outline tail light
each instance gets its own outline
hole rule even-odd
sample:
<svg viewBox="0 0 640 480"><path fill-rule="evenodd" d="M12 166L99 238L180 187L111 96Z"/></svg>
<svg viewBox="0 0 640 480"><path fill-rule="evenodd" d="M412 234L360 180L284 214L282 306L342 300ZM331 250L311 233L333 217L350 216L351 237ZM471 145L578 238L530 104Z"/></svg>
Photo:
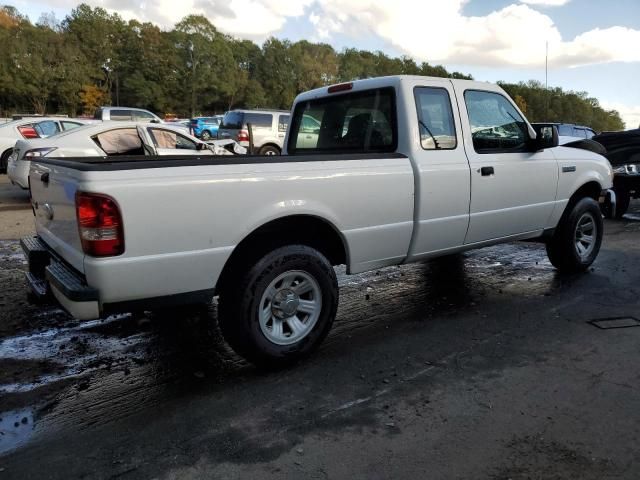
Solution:
<svg viewBox="0 0 640 480"><path fill-rule="evenodd" d="M76 192L76 212L79 231L83 250L88 256L101 257L121 255L124 251L124 238L122 217L118 206L112 198L106 195L81 192Z"/></svg>
<svg viewBox="0 0 640 480"><path fill-rule="evenodd" d="M25 125L17 127L21 135L26 139L30 139L39 138L39 136L33 126L29 125Z"/></svg>
<svg viewBox="0 0 640 480"><path fill-rule="evenodd" d="M243 130L245 129L241 130L237 133L237 140L238 142L245 141L249 142L249 135L248 130Z"/></svg>

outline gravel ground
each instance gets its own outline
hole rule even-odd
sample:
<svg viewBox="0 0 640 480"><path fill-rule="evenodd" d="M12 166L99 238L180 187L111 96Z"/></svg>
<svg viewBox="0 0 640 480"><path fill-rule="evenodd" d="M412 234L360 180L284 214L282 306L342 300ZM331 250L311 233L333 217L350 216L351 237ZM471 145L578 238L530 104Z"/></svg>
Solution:
<svg viewBox="0 0 640 480"><path fill-rule="evenodd" d="M640 208L636 205L622 221L607 222L603 249L591 273L560 277L547 261L542 245L521 243L488 248L425 264L386 269L348 278L340 269L341 299L336 325L326 342L312 358L292 368L272 373L260 372L235 355L220 338L216 322L216 308L168 310L156 315L122 315L89 322L76 322L56 306L28 304L22 272L26 268L15 237L0 243L0 479L60 478L261 479L340 478L359 479L413 478L456 479L639 479L640 328L599 329L587 321L612 317L639 317L640 251ZM31 210L22 210L19 222L31 223ZM0 212L0 232L12 220Z"/></svg>

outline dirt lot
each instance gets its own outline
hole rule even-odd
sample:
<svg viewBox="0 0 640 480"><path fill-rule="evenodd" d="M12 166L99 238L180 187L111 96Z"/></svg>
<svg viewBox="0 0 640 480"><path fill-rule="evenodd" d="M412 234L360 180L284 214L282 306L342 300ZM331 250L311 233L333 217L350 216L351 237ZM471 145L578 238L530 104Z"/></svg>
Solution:
<svg viewBox="0 0 640 480"><path fill-rule="evenodd" d="M80 478L361 479L640 479L640 366L640 328L599 329L587 321L611 317L640 316L640 204L623 221L607 222L603 249L591 273L562 277L549 265L542 245L521 243L489 248L427 264L385 269L353 277L340 275L341 299L338 318L331 335L314 357L286 371L261 373L235 356L218 336L215 305L203 310L175 310L137 316L124 315L91 322L76 322L54 305L35 306L27 303L22 272L25 266L12 232L31 227L28 198L8 200L0 184L0 207L24 204L27 209L0 210L0 348L0 479Z"/></svg>

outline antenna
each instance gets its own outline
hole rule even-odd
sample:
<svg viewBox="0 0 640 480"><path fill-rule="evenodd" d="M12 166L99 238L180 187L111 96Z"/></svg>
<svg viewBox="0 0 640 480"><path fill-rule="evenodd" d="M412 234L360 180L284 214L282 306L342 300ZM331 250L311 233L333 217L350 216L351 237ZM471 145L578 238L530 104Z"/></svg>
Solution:
<svg viewBox="0 0 640 480"><path fill-rule="evenodd" d="M548 82L548 41L547 39L545 46L545 98L546 114L545 112L546 117L546 121L549 121L548 117L549 115L549 105Z"/></svg>

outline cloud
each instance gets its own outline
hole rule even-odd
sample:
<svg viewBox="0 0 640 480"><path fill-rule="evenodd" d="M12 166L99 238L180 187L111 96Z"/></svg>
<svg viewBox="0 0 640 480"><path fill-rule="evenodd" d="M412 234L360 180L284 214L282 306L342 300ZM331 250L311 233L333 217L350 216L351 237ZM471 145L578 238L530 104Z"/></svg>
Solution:
<svg viewBox="0 0 640 480"><path fill-rule="evenodd" d="M536 8L568 4L569 0L513 0L512 4L483 16L464 15L464 8L469 0L313 0L83 0L93 6L101 6L128 19L154 22L168 29L188 14L203 14L222 32L260 42L281 31L288 20L305 17L308 39L329 42L336 36L353 38L356 44L367 38L381 39L396 50L422 61L461 65L543 67L545 60L545 46L548 42L549 62L550 67L572 67L612 62L640 62L640 30L616 26L589 30L571 39L564 39L551 17ZM48 0L47 5L72 8L78 0ZM19 5L25 0L16 0Z"/></svg>
<svg viewBox="0 0 640 480"><path fill-rule="evenodd" d="M640 128L640 105L630 105L617 102L600 101L600 106L606 110L617 110L626 126L626 129L633 129Z"/></svg>
<svg viewBox="0 0 640 480"><path fill-rule="evenodd" d="M353 34L354 29L363 30L382 38L395 48L417 59L431 62L489 66L511 66L538 67L544 65L546 43L549 42L549 65L569 67L618 61L625 62L640 62L640 31L622 27L590 30L569 41L565 40L549 16L525 4L512 4L482 17L463 15L463 8L468 0L423 0L419 3L412 0L399 0L371 5L367 0L324 0L315 5L313 13L315 28L326 38L337 33ZM563 0L528 0L530 2L558 3Z"/></svg>
<svg viewBox="0 0 640 480"><path fill-rule="evenodd" d="M562 6L570 2L570 0L520 0L522 4L523 3L531 5L542 6Z"/></svg>

